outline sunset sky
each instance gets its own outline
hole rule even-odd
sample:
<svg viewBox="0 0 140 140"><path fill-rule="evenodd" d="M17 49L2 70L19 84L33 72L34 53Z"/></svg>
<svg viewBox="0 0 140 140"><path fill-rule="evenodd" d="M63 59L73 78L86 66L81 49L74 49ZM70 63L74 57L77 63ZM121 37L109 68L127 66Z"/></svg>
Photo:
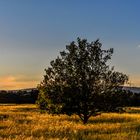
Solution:
<svg viewBox="0 0 140 140"><path fill-rule="evenodd" d="M114 48L114 54L112 58L111 65L115 66L115 69L128 75L133 86L140 86L140 0L68 0L0 0L0 89L17 89L35 87L39 84L43 77L44 70L49 64L50 60L54 59L65 47L65 46L78 37L85 38L89 41L93 41L99 38L104 48Z"/></svg>

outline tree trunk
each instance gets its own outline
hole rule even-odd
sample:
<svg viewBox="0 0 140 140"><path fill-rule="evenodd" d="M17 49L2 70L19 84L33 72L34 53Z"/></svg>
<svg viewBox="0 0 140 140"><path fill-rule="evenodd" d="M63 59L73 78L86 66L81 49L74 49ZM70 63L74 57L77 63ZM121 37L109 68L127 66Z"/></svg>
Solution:
<svg viewBox="0 0 140 140"><path fill-rule="evenodd" d="M83 124L86 124L88 121L88 116L86 115L84 115Z"/></svg>

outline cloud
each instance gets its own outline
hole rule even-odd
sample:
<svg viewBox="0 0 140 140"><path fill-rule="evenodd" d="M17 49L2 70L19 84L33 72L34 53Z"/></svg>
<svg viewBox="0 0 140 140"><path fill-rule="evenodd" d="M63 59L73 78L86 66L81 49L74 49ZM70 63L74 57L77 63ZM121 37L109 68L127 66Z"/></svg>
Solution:
<svg viewBox="0 0 140 140"><path fill-rule="evenodd" d="M1 84L3 81L4 83L7 82L11 82L15 81L15 77L11 76L7 76L5 77L1 77L0 80Z"/></svg>
<svg viewBox="0 0 140 140"><path fill-rule="evenodd" d="M136 47L140 48L140 44Z"/></svg>
<svg viewBox="0 0 140 140"><path fill-rule="evenodd" d="M0 77L0 90L9 90L16 89L29 88L36 87L40 80L39 78L33 78L26 76L21 75L23 76L13 76L9 75L11 76L6 76Z"/></svg>

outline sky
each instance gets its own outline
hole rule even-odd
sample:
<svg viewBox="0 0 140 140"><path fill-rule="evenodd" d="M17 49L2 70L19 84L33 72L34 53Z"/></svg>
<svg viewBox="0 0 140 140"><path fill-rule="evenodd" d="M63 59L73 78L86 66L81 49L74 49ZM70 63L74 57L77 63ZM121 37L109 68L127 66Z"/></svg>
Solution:
<svg viewBox="0 0 140 140"><path fill-rule="evenodd" d="M111 64L115 69L128 75L130 80L131 86L140 86L140 33L140 0L68 0L0 0L0 89L19 89L36 87L41 81L45 72L43 70L49 66L49 62L57 57L60 51L64 50L66 45L73 41L75 41L77 37L85 38L89 41L95 41L98 37L103 45L103 48L114 48L114 53L112 57Z"/></svg>

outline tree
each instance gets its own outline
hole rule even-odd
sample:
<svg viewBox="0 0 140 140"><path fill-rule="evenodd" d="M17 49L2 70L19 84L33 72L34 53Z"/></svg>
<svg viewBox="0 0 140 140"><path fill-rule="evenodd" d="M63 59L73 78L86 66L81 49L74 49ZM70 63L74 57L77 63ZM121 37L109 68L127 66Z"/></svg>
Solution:
<svg viewBox="0 0 140 140"><path fill-rule="evenodd" d="M41 109L46 109L50 113L64 113L69 115L73 114L77 114L85 124L92 115L96 115L99 111L103 110L107 110L107 108L104 108L104 105L101 106L103 97L105 95L114 93L114 91L118 90L128 79L127 75L119 72L114 71L114 67L110 68L107 63L109 59L110 60L113 53L113 49L111 48L107 50L102 50L102 44L97 40L94 42L89 43L86 39L77 38L77 42L71 42L69 46L68 44L65 51L60 52L60 56L59 56L54 60L50 62L50 67L45 69L46 73L44 79L38 87L39 91L40 91L37 102Z"/></svg>

